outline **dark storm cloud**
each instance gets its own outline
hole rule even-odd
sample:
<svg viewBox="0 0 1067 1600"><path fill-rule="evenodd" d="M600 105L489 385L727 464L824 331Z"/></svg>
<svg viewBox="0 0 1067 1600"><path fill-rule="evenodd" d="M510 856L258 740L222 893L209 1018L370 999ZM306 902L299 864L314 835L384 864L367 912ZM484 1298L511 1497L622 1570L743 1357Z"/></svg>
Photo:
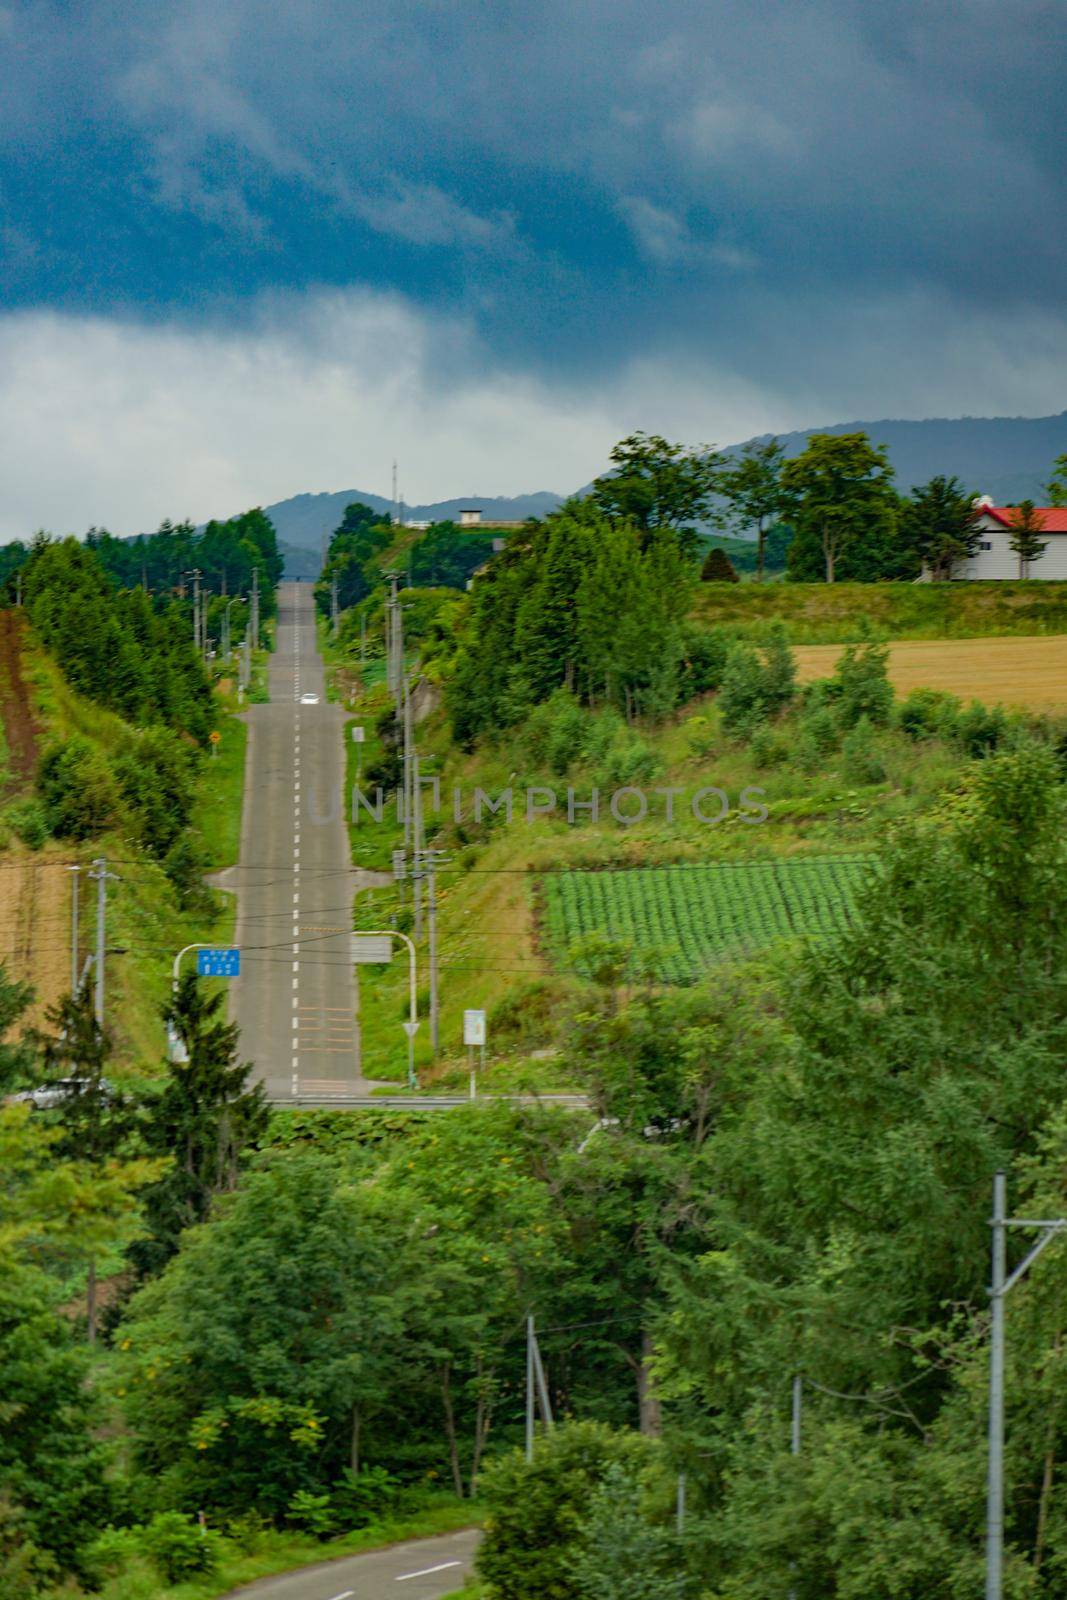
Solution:
<svg viewBox="0 0 1067 1600"><path fill-rule="evenodd" d="M865 416L1058 410L1065 404L1067 171L1058 91L1067 40L1067 5L1005 1L701 0L216 0L0 0L0 349L0 417L11 417L0 467L20 483L9 523L35 516L42 474L25 463L54 462L57 429L71 435L63 515L91 469L100 482L100 518L116 485L133 485L123 516L146 518L160 464L186 447L213 494L254 495L267 469L271 494L356 480L338 452L308 453L307 396L330 391L350 433L358 418L377 444L412 429L429 470L464 474L455 491L569 486L599 467L615 432L643 425L703 439ZM208 381L228 432L192 430L198 382ZM287 372L300 409L250 384L260 371ZM142 427L152 434L133 462L108 443ZM378 375L404 371L385 416ZM525 455L524 426L544 454L511 481ZM430 480L409 486L422 499L447 492ZM35 381L51 387L35 409L24 402Z"/></svg>
<svg viewBox="0 0 1067 1600"><path fill-rule="evenodd" d="M534 347L550 336L554 309L604 335L620 295L639 339L690 327L698 307L707 338L739 342L733 323L752 291L847 294L921 285L979 305L1062 305L1065 155L1056 107L1067 19L1062 4L769 4L548 0L535 3L365 3L171 0L167 5L96 4L67 6L7 4L0 34L17 82L5 122L0 168L7 226L37 247L32 270L17 251L9 267L8 294L171 304L278 283L387 282L425 300L463 301ZM160 240L172 242L172 261L160 261Z"/></svg>

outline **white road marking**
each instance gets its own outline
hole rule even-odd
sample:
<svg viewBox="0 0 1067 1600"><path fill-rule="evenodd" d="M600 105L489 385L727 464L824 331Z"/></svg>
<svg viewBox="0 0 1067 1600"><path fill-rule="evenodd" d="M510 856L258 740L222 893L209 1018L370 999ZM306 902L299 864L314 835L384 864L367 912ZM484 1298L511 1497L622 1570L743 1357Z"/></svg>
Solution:
<svg viewBox="0 0 1067 1600"><path fill-rule="evenodd" d="M351 1600L355 1593L354 1591L343 1591L342 1593L332 1598L332 1600Z"/></svg>
<svg viewBox="0 0 1067 1600"><path fill-rule="evenodd" d="M292 965L292 969L295 974L299 972L299 961L293 961Z"/></svg>
<svg viewBox="0 0 1067 1600"><path fill-rule="evenodd" d="M460 1560L453 1560L436 1565L429 1568L406 1574L397 1576L396 1581L402 1581L427 1575L458 1566L462 1564Z"/></svg>
<svg viewBox="0 0 1067 1600"><path fill-rule="evenodd" d="M292 982L292 986L295 991L298 987L299 980L298 977L294 977ZM294 970L296 967L298 965L294 962Z"/></svg>

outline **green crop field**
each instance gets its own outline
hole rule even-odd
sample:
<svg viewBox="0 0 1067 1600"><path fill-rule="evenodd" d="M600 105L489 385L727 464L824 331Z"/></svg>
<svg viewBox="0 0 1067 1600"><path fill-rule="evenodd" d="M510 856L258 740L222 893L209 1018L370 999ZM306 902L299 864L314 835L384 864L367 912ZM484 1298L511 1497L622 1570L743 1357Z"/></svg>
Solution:
<svg viewBox="0 0 1067 1600"><path fill-rule="evenodd" d="M602 933L632 945L636 956L653 957L661 981L689 984L717 959L752 951L787 936L821 937L845 926L851 917L855 890L871 870L873 856L836 856L747 863L563 872L547 875L544 881L548 945L555 959L570 964L573 943L592 933Z"/></svg>

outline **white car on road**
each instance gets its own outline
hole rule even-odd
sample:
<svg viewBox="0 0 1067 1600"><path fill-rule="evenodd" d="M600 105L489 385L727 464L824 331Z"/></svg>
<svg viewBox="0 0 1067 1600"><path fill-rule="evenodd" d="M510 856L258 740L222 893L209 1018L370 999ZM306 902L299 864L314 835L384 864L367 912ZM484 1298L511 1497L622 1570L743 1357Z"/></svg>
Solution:
<svg viewBox="0 0 1067 1600"><path fill-rule="evenodd" d="M316 705L320 702L318 694L310 692L305 692L300 697L300 703L304 705Z"/></svg>

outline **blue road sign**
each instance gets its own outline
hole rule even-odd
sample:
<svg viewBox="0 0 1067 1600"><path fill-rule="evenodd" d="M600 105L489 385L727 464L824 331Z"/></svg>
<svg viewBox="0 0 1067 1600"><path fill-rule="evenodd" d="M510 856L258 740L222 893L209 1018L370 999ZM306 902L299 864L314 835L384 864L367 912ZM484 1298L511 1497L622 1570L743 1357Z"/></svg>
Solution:
<svg viewBox="0 0 1067 1600"><path fill-rule="evenodd" d="M205 948L197 951L197 968L199 976L214 977L236 977L240 975L240 948Z"/></svg>

